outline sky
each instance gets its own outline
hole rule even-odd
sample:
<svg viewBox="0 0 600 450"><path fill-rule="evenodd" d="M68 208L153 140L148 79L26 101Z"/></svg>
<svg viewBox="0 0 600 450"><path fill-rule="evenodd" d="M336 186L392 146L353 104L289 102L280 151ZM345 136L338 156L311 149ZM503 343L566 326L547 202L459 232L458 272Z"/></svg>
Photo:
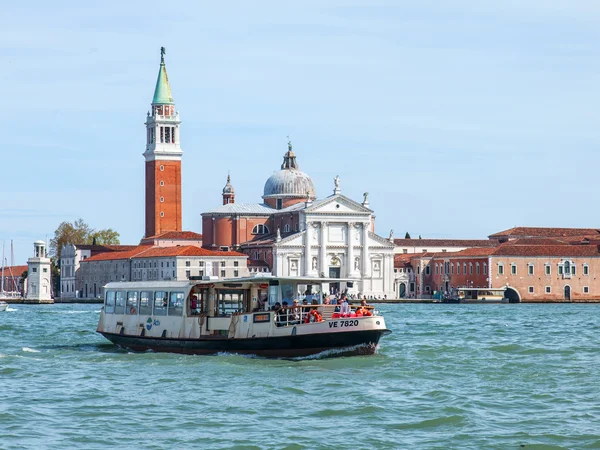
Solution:
<svg viewBox="0 0 600 450"><path fill-rule="evenodd" d="M230 171L238 202L260 202L265 180L280 167L289 135L301 169L312 177L319 199L332 194L334 176L340 175L342 193L360 202L365 191L376 214L376 232L386 237L393 228L397 237L452 238L479 238L515 226L600 227L593 199L598 198L600 74L600 2L593 0L414 1L353 0L255 1L101 2L11 2L3 7L4 24L0 31L2 97L0 179L4 193L0 214L0 242L14 240L16 264L24 263L33 251L33 240L50 239L60 222L82 218L95 229L114 228L124 244L137 244L144 234L144 176L145 118L150 106L158 72L161 46L167 47L165 59L173 96L181 117L183 228L201 233L201 213L221 204L221 192Z"/></svg>

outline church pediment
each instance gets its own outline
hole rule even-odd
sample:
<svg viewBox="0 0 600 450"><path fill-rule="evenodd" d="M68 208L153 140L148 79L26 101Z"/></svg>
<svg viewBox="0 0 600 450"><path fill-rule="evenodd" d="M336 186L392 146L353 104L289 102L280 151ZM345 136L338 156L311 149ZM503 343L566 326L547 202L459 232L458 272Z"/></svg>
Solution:
<svg viewBox="0 0 600 450"><path fill-rule="evenodd" d="M309 214L313 213L322 214L371 214L373 211L359 203L347 197L340 194L337 194L322 200L315 202L304 211Z"/></svg>
<svg viewBox="0 0 600 450"><path fill-rule="evenodd" d="M278 246L291 246L289 247L302 246L303 244L303 237L305 233L305 231L300 231L302 232L299 232L282 239L280 242L276 242L277 247Z"/></svg>
<svg viewBox="0 0 600 450"><path fill-rule="evenodd" d="M369 248L370 247L387 247L391 249L395 249L396 245L388 239L382 237L373 233L369 232L368 241Z"/></svg>

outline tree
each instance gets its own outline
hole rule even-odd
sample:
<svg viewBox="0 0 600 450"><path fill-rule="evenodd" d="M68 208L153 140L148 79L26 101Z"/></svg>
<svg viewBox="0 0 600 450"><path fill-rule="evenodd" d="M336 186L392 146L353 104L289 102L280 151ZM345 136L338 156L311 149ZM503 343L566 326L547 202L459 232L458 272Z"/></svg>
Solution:
<svg viewBox="0 0 600 450"><path fill-rule="evenodd" d="M115 245L120 244L119 233L110 228L96 231L91 234L92 242L95 240L96 244L101 245Z"/></svg>
<svg viewBox="0 0 600 450"><path fill-rule="evenodd" d="M119 233L111 229L97 230L92 229L83 219L80 218L71 223L66 221L61 223L55 231L54 236L50 242L50 256L55 257L58 262L60 261L62 249L64 245L70 244L74 245L79 244L91 244L96 237L96 243L108 245L113 244L119 244Z"/></svg>
<svg viewBox="0 0 600 450"><path fill-rule="evenodd" d="M62 249L63 246L69 244L83 244L88 243L92 230L87 223L86 223L80 218L71 223L66 221L61 223L55 231L54 236L50 242L50 255L59 259L60 260Z"/></svg>
<svg viewBox="0 0 600 450"><path fill-rule="evenodd" d="M405 237L405 239L411 239L409 232L406 232Z"/></svg>

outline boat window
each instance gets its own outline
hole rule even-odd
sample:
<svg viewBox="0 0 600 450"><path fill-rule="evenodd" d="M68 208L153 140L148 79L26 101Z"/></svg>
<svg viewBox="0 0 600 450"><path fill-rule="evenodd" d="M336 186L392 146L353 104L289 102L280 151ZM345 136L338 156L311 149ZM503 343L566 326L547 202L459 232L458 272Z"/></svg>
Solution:
<svg viewBox="0 0 600 450"><path fill-rule="evenodd" d="M184 298L184 292L171 292L170 294L168 314L172 316L180 316L183 314Z"/></svg>
<svg viewBox="0 0 600 450"><path fill-rule="evenodd" d="M314 299L320 304L322 303L321 284L310 284L308 285L298 285L298 292L299 294L297 298L301 300L306 299L310 305Z"/></svg>
<svg viewBox="0 0 600 450"><path fill-rule="evenodd" d="M117 291L115 297L115 313L118 314L124 314L125 312L125 292L123 291Z"/></svg>
<svg viewBox="0 0 600 450"><path fill-rule="evenodd" d="M294 288L293 284L282 284L284 283L280 284L281 290L281 301L287 301L289 305L291 305L294 298Z"/></svg>
<svg viewBox="0 0 600 450"><path fill-rule="evenodd" d="M126 313L129 315L136 315L138 311L139 307L138 302L138 292L136 291L128 291L127 294Z"/></svg>
<svg viewBox="0 0 600 450"><path fill-rule="evenodd" d="M239 312L244 312L243 303L244 305L244 295L242 290L219 290L218 297L218 309L217 314L220 316L229 316L234 313Z"/></svg>
<svg viewBox="0 0 600 450"><path fill-rule="evenodd" d="M167 311L168 293L163 291L156 291L154 298L154 308L153 315L167 315Z"/></svg>
<svg viewBox="0 0 600 450"><path fill-rule="evenodd" d="M150 291L142 291L140 294L140 300L139 315L152 315L152 303L153 293Z"/></svg>
<svg viewBox="0 0 600 450"><path fill-rule="evenodd" d="M268 304L269 308L273 307L276 303L278 300L278 290L279 286L277 285L269 285L268 290Z"/></svg>
<svg viewBox="0 0 600 450"><path fill-rule="evenodd" d="M106 294L105 309L105 313L110 314L114 314L115 306L115 292L113 291L108 291Z"/></svg>

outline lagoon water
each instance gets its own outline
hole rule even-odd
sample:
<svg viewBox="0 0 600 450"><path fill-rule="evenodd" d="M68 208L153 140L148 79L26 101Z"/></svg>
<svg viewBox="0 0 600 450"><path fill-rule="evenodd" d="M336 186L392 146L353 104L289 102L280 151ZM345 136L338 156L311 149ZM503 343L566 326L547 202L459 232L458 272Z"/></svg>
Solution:
<svg viewBox="0 0 600 450"><path fill-rule="evenodd" d="M132 353L116 347L95 333L100 305L14 305L0 315L0 449L129 448L217 448L272 449L336 448L487 449L600 448L600 305L468 305L380 305L392 334L383 338L376 356L291 360L269 360L235 355L197 356L151 353Z"/></svg>

